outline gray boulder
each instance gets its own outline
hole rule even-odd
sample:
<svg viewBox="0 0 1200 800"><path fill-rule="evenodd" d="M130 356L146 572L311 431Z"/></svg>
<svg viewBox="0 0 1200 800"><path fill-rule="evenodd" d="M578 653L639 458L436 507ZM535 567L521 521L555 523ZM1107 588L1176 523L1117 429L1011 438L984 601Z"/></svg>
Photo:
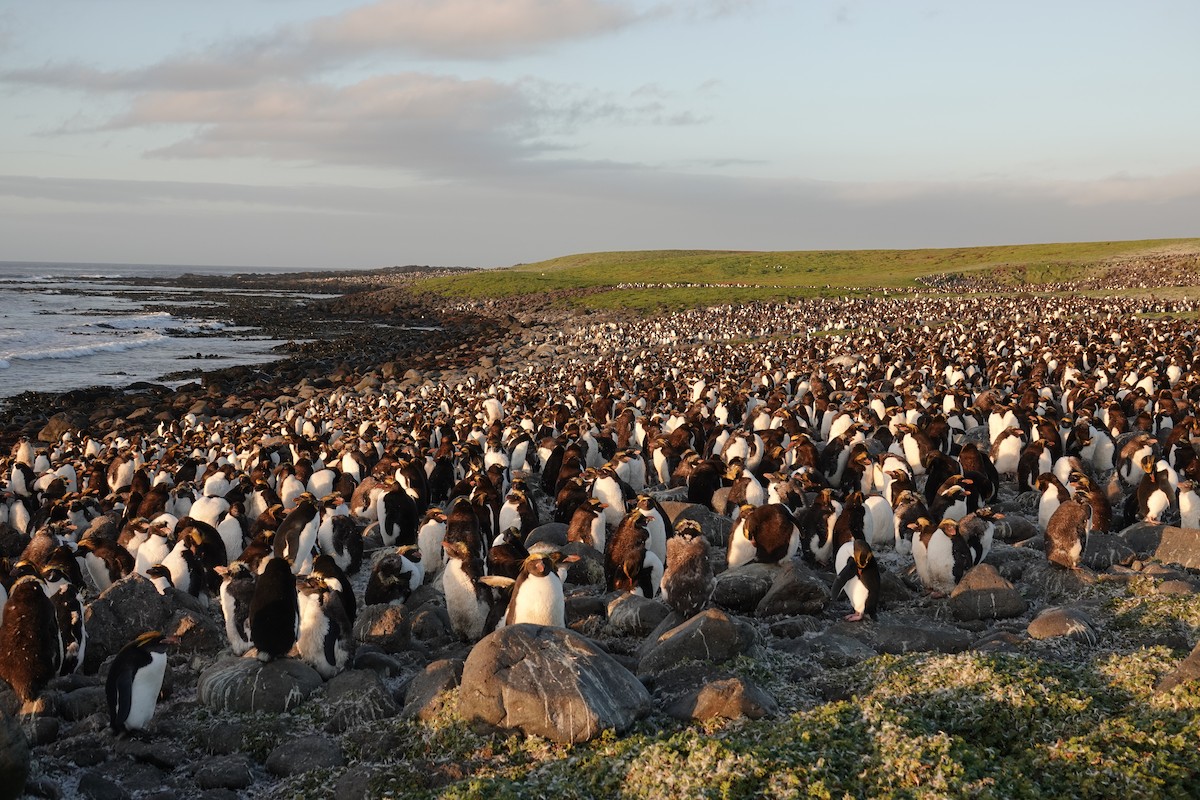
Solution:
<svg viewBox="0 0 1200 800"><path fill-rule="evenodd" d="M771 589L778 575L783 568L776 564L767 564L751 563L728 570L715 577L711 602L727 609L744 613L753 613Z"/></svg>
<svg viewBox="0 0 1200 800"><path fill-rule="evenodd" d="M1026 612L1027 604L1013 584L1003 578L993 565L982 563L969 570L952 592L950 598L950 604L956 618L962 620L999 619L1020 616Z"/></svg>
<svg viewBox="0 0 1200 800"><path fill-rule="evenodd" d="M1189 569L1200 569L1200 530L1143 523L1137 523L1122 531L1119 535L1137 554L1139 558L1156 560L1166 564L1176 564Z"/></svg>
<svg viewBox="0 0 1200 800"><path fill-rule="evenodd" d="M649 692L629 671L581 635L561 628L521 624L504 627L481 640L471 651L465 662L459 698L459 712L465 720L493 728L519 731L564 743L588 742L607 729L622 733L651 709Z"/></svg>
<svg viewBox="0 0 1200 800"><path fill-rule="evenodd" d="M211 615L198 613L188 609L178 609L166 623L165 632L179 641L175 646L176 652L189 653L218 653L228 647L228 638L223 626Z"/></svg>
<svg viewBox="0 0 1200 800"><path fill-rule="evenodd" d="M718 663L731 659L748 651L756 642L755 630L748 622L734 619L720 609L709 609L658 636L648 648L638 664L638 675L645 675L659 672L689 660L704 661Z"/></svg>
<svg viewBox="0 0 1200 800"><path fill-rule="evenodd" d="M286 658L264 663L251 658L224 657L200 673L197 685L197 696L200 703L214 709L238 712L267 711L281 713L297 706L323 685L322 677L309 666L298 660Z"/></svg>
<svg viewBox="0 0 1200 800"><path fill-rule="evenodd" d="M627 636L645 637L650 633L672 612L666 604L628 592L622 592L611 599L607 606L608 623L605 629L605 634L616 637Z"/></svg>
<svg viewBox="0 0 1200 800"><path fill-rule="evenodd" d="M464 666L463 659L443 659L430 664L409 683L402 712L404 718L414 718L424 721L435 717L445 709L447 694L456 688L461 684Z"/></svg>
<svg viewBox="0 0 1200 800"><path fill-rule="evenodd" d="M1026 593L1050 602L1060 602L1076 598L1085 593L1096 581L1094 574L1083 568L1072 570L1042 560L1032 564L1024 569L1019 580Z"/></svg>
<svg viewBox="0 0 1200 800"><path fill-rule="evenodd" d="M88 637L83 670L88 673L95 673L102 663L138 636L152 630L164 630L173 613L172 605L147 578L137 573L131 573L113 584L88 606L85 613L85 625Z"/></svg>
<svg viewBox="0 0 1200 800"><path fill-rule="evenodd" d="M558 547L565 547L568 543L567 535L568 524L552 522L543 524L533 529L526 537L525 546L530 547L535 544L549 544Z"/></svg>
<svg viewBox="0 0 1200 800"><path fill-rule="evenodd" d="M577 586L592 585L601 585L605 584L604 561L603 555L594 548L581 542L569 542L558 550L565 556L576 556L577 560L567 563L566 582Z"/></svg>
<svg viewBox="0 0 1200 800"><path fill-rule="evenodd" d="M769 589L756 606L755 614L760 617L783 615L793 616L819 614L830 600L829 586L806 565L798 559L791 559L780 566ZM726 572L722 577L731 573Z"/></svg>
<svg viewBox="0 0 1200 800"><path fill-rule="evenodd" d="M404 606L377 604L361 608L355 620L353 633L356 641L365 644L375 645L387 653L398 653L410 648L412 634L410 613Z"/></svg>

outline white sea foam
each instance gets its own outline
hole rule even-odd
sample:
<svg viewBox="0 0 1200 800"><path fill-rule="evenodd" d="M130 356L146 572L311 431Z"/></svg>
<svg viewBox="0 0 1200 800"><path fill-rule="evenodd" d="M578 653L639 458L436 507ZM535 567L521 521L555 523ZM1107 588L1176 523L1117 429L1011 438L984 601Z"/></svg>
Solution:
<svg viewBox="0 0 1200 800"><path fill-rule="evenodd" d="M167 339L163 334L151 333L141 336L90 344L43 348L5 354L6 360L37 361L51 359L67 359L98 355L104 353L117 353L157 344Z"/></svg>

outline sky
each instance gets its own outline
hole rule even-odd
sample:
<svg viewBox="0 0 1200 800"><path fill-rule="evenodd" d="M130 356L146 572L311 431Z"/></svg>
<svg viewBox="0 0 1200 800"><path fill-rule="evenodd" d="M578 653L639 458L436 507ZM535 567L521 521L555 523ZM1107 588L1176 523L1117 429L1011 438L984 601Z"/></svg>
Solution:
<svg viewBox="0 0 1200 800"><path fill-rule="evenodd" d="M592 251L656 249L792 250L935 247L1200 236L1200 4L1190 0L688 0L0 0L0 260L352 268L413 264L496 267Z"/></svg>

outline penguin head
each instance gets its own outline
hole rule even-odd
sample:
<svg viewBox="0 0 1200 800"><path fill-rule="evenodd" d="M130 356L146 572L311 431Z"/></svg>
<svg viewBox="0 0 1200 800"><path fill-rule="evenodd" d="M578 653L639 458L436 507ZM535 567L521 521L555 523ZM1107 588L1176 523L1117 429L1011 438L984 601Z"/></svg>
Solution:
<svg viewBox="0 0 1200 800"><path fill-rule="evenodd" d="M860 571L866 568L874 559L873 551L870 546L865 540L859 539L854 540L852 557L857 569Z"/></svg>

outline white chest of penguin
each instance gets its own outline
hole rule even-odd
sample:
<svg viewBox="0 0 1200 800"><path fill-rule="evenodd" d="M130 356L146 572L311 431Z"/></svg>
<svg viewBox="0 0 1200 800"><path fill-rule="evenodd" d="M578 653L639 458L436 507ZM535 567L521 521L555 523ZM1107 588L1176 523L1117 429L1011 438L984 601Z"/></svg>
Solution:
<svg viewBox="0 0 1200 800"><path fill-rule="evenodd" d="M512 624L528 623L551 626L564 626L564 596L561 582L555 574L543 576L528 575L522 583L519 591L513 599L514 609Z"/></svg>

